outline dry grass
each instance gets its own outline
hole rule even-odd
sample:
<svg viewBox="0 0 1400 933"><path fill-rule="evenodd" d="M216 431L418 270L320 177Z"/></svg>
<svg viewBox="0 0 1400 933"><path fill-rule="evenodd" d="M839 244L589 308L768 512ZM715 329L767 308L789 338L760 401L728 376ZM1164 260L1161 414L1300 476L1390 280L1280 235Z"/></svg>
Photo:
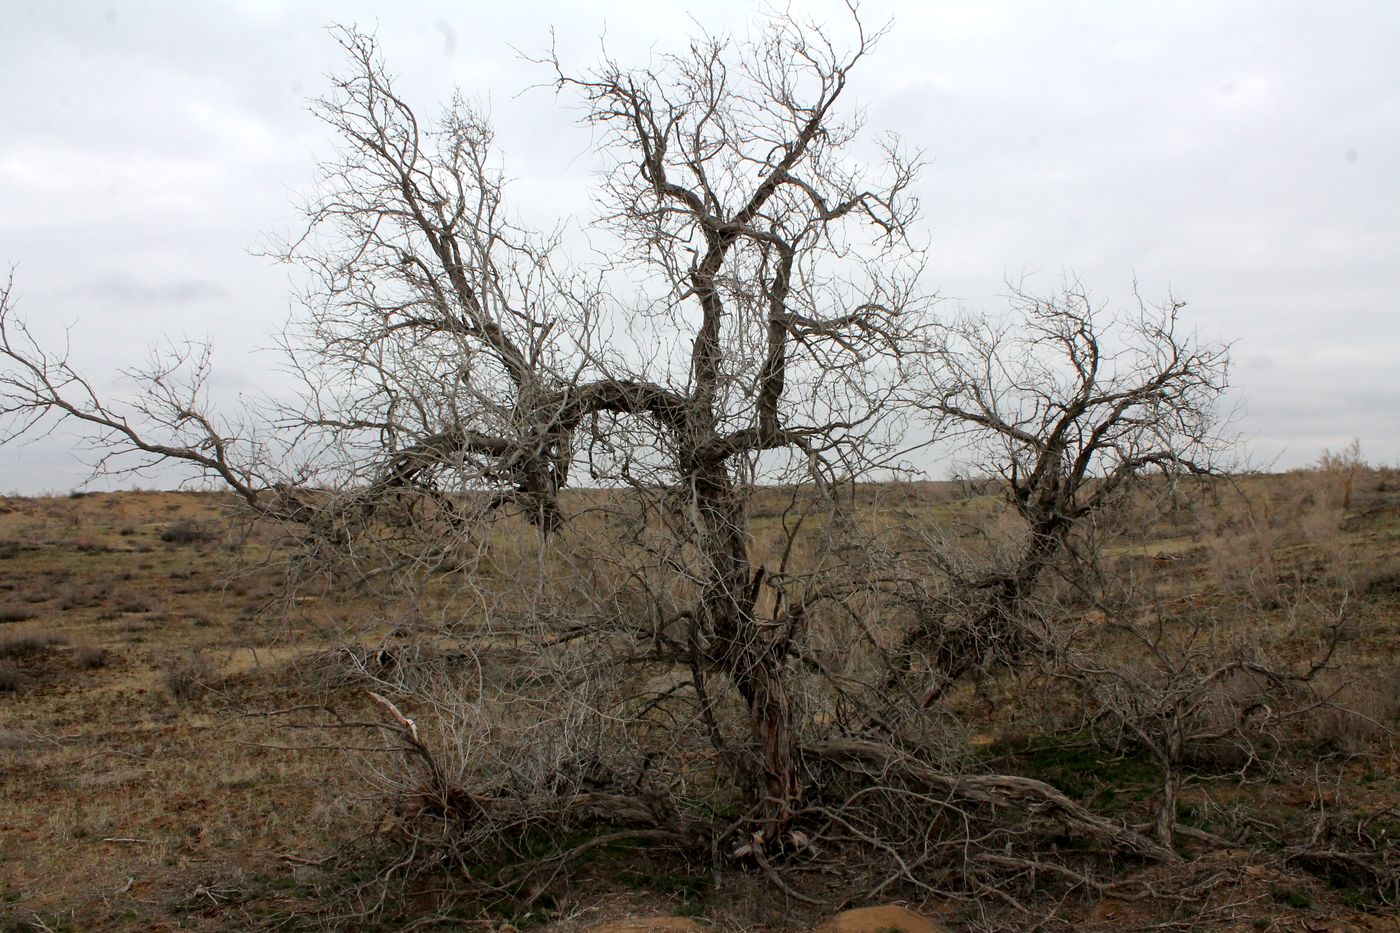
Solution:
<svg viewBox="0 0 1400 933"><path fill-rule="evenodd" d="M276 562L263 563L276 541L255 536L242 558L196 540L162 541L165 532L183 521L222 537L224 498L207 494L129 493L0 502L0 576L14 583L7 604L35 614L0 647L0 784L0 929L57 928L114 930L308 928L328 885L365 868L347 863L356 842L378 817L365 775L384 760L348 758L325 747L350 743L345 733L286 729L297 717L268 718L268 710L330 706L349 719L372 718L363 690L381 648L409 645L413 625L389 603L307 586L285 610L265 611L282 578ZM1391 583L1400 528L1400 480L1379 470L1352 476L1351 510L1339 515L1331 502L1306 505L1311 474L1252 478L1241 483L1250 505L1223 497L1198 541L1184 525L1163 528L1153 540L1122 542L1122 567L1158 574L1160 593L1219 615L1227 631L1259 626L1300 659L1316 644L1317 623L1298 611L1298 587L1351 587L1351 634L1335 682L1335 708L1319 709L1305 728L1321 764L1346 776L1347 805L1359 808L1400 797L1400 768L1393 755L1400 645L1400 593ZM1003 754L1064 781L1099 787L1062 752L1028 751L1034 713L1053 720L1053 694L1007 680L960 698L968 757ZM1254 789L1204 782L1183 791L1183 807L1237 811L1271 826L1313 820L1312 790L1287 782ZM975 522L994 511L950 486L873 490L861 500L872 528L916 515L935 523ZM789 497L767 490L757 505L756 551L776 554ZM502 586L514 580L534 544L503 531L485 546ZM624 884L604 865L589 888L570 892L571 904L585 905ZM734 930L768 909L740 910L727 900L697 902L710 917L730 916ZM1283 930L1307 912L1269 898L1257 915ZM394 662L442 663L457 643L444 637ZM1243 567L1268 565L1273 576L1255 592L1241 582ZM1349 910L1324 888L1308 895L1340 920ZM1129 782L1118 788L1126 816L1140 789ZM446 587L424 613L430 617L454 595ZM1094 927L1090 903L1080 919ZM1306 879L1289 889L1313 891Z"/></svg>
<svg viewBox="0 0 1400 933"><path fill-rule="evenodd" d="M18 659L31 657L43 653L56 646L64 644L65 640L62 636L49 632L30 632L10 636L0 641L0 658Z"/></svg>
<svg viewBox="0 0 1400 933"><path fill-rule="evenodd" d="M1316 711L1311 721L1317 742L1348 755L1367 755L1386 750L1393 752L1400 746L1400 660L1392 656L1389 660L1354 666L1347 670L1329 672L1322 685L1329 702Z"/></svg>
<svg viewBox="0 0 1400 933"><path fill-rule="evenodd" d="M189 701L199 697L209 690L217 673L217 665L201 650L196 648L185 652L169 660L164 667L162 678L163 685L172 698L178 701Z"/></svg>
<svg viewBox="0 0 1400 933"><path fill-rule="evenodd" d="M90 670L101 668L107 665L109 658L106 650L100 646L89 642L75 646L73 653L74 664L81 669Z"/></svg>

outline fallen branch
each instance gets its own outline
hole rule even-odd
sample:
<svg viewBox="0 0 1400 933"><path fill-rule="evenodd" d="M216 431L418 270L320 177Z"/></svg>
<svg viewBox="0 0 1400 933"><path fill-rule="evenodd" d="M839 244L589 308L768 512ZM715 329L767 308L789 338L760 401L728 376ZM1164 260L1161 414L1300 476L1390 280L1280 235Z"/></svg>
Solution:
<svg viewBox="0 0 1400 933"><path fill-rule="evenodd" d="M310 859L290 853L284 853L279 857L290 864L317 867L325 864L336 859L338 855L334 853L318 859Z"/></svg>
<svg viewBox="0 0 1400 933"><path fill-rule="evenodd" d="M871 777L896 778L941 792L950 798L997 807L1017 808L1033 814L1056 818L1073 830L1144 858L1161 862L1178 862L1181 858L1176 853L1130 828L1090 812L1050 785L1034 779L1002 775L965 775L944 773L893 747L869 740L836 739L804 746L806 757L828 761L850 771L858 771Z"/></svg>

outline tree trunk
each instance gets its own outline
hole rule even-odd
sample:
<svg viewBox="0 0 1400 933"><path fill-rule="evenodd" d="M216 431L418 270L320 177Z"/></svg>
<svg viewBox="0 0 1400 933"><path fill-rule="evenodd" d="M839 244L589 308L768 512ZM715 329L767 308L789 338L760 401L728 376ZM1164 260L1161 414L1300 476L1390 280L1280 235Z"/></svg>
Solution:
<svg viewBox="0 0 1400 933"><path fill-rule="evenodd" d="M786 834L795 809L800 805L801 789L798 781L794 739L791 726L791 708L781 660L773 659L771 652L766 652L752 672L748 703L754 745L761 755L764 774L764 795L761 808L762 829L765 841L771 844Z"/></svg>
<svg viewBox="0 0 1400 933"><path fill-rule="evenodd" d="M764 841L770 844L784 836L801 799L792 717L784 660L755 618L751 590L752 570L747 553L741 502L722 463L702 471L695 480L696 507L701 523L700 549L707 579L701 599L701 622L711 635L708 661L729 675L747 706L753 749L761 774L756 790Z"/></svg>
<svg viewBox="0 0 1400 933"><path fill-rule="evenodd" d="M1174 728L1168 739L1166 752L1162 759L1163 773L1163 795L1157 810L1155 830L1158 841L1165 847L1172 848L1174 841L1173 834L1176 821L1177 800L1181 783L1182 735L1178 729Z"/></svg>

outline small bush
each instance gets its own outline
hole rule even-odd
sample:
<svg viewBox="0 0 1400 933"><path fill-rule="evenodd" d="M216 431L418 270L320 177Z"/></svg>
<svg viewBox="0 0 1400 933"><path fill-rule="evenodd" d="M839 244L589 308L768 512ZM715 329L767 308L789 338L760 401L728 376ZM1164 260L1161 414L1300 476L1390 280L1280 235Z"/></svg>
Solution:
<svg viewBox="0 0 1400 933"><path fill-rule="evenodd" d="M24 609L6 607L0 610L0 624L20 622L29 620L35 618L35 613Z"/></svg>
<svg viewBox="0 0 1400 933"><path fill-rule="evenodd" d="M1359 573L1356 583L1357 589L1361 594L1371 596L1380 596L1400 593L1400 560L1364 568Z"/></svg>
<svg viewBox="0 0 1400 933"><path fill-rule="evenodd" d="M1400 731L1400 664L1393 662L1367 667L1357 666L1341 674L1333 674L1323 679L1322 688L1331 698L1329 703L1317 709L1312 717L1315 737L1325 745L1338 751L1355 754L1392 746Z"/></svg>
<svg viewBox="0 0 1400 933"><path fill-rule="evenodd" d="M22 658L37 655L56 645L64 644L64 639L56 635L45 633L28 633L14 636L0 642L0 658Z"/></svg>
<svg viewBox="0 0 1400 933"><path fill-rule="evenodd" d="M74 647L74 662L80 669L89 670L105 667L108 661L106 650L96 644L86 643Z"/></svg>
<svg viewBox="0 0 1400 933"><path fill-rule="evenodd" d="M18 731L7 729L0 729L0 751L7 751L20 749L25 747L31 743L26 735Z"/></svg>
<svg viewBox="0 0 1400 933"><path fill-rule="evenodd" d="M203 524L193 519L186 518L178 521L166 527L161 533L160 537L163 542L177 544L196 544L205 542L213 539L216 535Z"/></svg>
<svg viewBox="0 0 1400 933"><path fill-rule="evenodd" d="M19 671L10 664L0 664L0 693L14 693L19 691L23 685L23 678Z"/></svg>
<svg viewBox="0 0 1400 933"><path fill-rule="evenodd" d="M1352 507L1354 493L1359 475L1369 472L1369 467L1361 453L1359 439L1354 439L1350 445L1340 451L1323 450L1318 459L1316 469L1324 485L1324 494L1344 511Z"/></svg>
<svg viewBox="0 0 1400 933"><path fill-rule="evenodd" d="M211 660L197 648L168 662L165 668L163 678L165 687L173 699L184 702L198 698L207 690L215 672L215 667Z"/></svg>

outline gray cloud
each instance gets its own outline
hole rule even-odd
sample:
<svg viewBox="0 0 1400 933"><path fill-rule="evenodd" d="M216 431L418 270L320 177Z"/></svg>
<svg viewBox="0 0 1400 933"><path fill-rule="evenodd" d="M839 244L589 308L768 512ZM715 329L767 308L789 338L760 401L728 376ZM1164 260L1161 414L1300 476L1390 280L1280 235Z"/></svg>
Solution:
<svg viewBox="0 0 1400 933"><path fill-rule="evenodd" d="M70 290L69 294L81 298L124 305L159 304L175 304L186 305L224 298L230 295L230 290L218 282L192 278L156 281L144 280L123 272L114 272Z"/></svg>
<svg viewBox="0 0 1400 933"><path fill-rule="evenodd" d="M1241 426L1262 459L1295 466L1357 436L1372 459L1400 462L1400 176L1400 58L1392 54L1400 7L1380 0L1329 5L1241 0L1169 4L953 0L925 5L867 3L862 9L873 23L893 13L894 29L853 76L850 95L865 105L871 130L895 129L931 159L918 193L926 209L929 289L995 309L1007 275L1052 287L1064 269L1075 270L1103 298L1128 299L1134 278L1149 298L1173 290L1190 300L1190 321L1203 335L1235 341L1237 398L1248 403ZM529 222L547 228L569 215L581 226L596 213L587 193L597 160L568 100L538 87L549 76L513 51L545 49L552 26L562 55L595 62L602 34L617 60L635 63L678 45L696 25L680 0L596 7L543 1L424 2L408 12L372 1L59 3L13 3L0 38L0 263L18 262L24 311L41 331L72 322L73 353L95 372L115 372L162 332L210 337L232 372L270 372L273 360L252 353L289 313L287 273L247 253L263 232L291 229L293 193L310 187L315 159L333 148L306 108L339 63L324 25L339 21L375 28L402 91L430 116L456 86L492 114L513 184L513 207ZM0 473L18 488L51 488L65 448L42 454L35 445L24 458L0 449ZM708 5L700 18L713 31L744 33L750 5L729 0ZM837 24L841 5L816 0L802 7Z"/></svg>

